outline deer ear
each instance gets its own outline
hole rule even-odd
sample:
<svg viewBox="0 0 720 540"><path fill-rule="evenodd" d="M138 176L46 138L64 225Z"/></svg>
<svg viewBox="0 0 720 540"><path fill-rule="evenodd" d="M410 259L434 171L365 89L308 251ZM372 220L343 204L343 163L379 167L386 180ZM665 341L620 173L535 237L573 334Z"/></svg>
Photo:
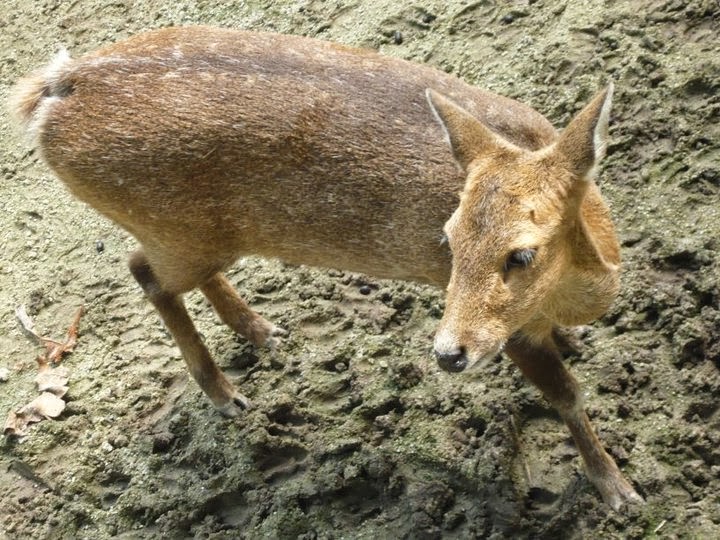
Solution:
<svg viewBox="0 0 720 540"><path fill-rule="evenodd" d="M472 161L479 156L498 146L498 137L488 128L467 111L446 97L430 89L426 89L426 96L432 111L444 131L455 158L462 168L466 171Z"/></svg>
<svg viewBox="0 0 720 540"><path fill-rule="evenodd" d="M597 94L589 104L579 113L575 117L561 134L556 144L556 151L564 156L568 163L572 172L581 178L591 178L595 175L597 166L605 155L608 136L608 124L613 92L613 83Z"/></svg>

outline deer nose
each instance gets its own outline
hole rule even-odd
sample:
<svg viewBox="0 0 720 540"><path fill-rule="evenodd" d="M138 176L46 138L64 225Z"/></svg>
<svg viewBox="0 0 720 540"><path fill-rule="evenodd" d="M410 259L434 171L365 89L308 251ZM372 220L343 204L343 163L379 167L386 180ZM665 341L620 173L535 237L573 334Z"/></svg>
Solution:
<svg viewBox="0 0 720 540"><path fill-rule="evenodd" d="M468 362L465 347L461 347L455 351L449 352L441 352L435 351L435 353L439 367L448 372L455 373L463 371L466 367Z"/></svg>

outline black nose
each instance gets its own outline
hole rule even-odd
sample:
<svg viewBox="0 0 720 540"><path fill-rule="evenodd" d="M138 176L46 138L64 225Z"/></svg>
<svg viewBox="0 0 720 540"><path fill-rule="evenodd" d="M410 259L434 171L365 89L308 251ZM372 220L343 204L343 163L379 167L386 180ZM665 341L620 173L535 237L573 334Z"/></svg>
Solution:
<svg viewBox="0 0 720 540"><path fill-rule="evenodd" d="M445 371L454 373L463 371L467 365L467 358L465 349L461 347L458 352L444 353L435 352L439 367Z"/></svg>

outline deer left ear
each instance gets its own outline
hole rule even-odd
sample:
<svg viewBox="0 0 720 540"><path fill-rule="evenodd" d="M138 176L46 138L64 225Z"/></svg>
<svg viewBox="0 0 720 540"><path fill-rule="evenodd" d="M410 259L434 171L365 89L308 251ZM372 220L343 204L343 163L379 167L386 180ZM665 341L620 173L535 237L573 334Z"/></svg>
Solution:
<svg viewBox="0 0 720 540"><path fill-rule="evenodd" d="M444 131L455 158L463 170L467 171L473 160L482 155L492 151L501 144L501 139L493 133L490 129L464 109L446 97L430 89L426 89L426 96L432 111Z"/></svg>
<svg viewBox="0 0 720 540"><path fill-rule="evenodd" d="M580 178L591 178L595 175L597 166L605 155L608 136L608 124L613 92L613 83L597 94L589 104L575 117L561 134L556 144L556 151L564 156L568 163L572 172Z"/></svg>

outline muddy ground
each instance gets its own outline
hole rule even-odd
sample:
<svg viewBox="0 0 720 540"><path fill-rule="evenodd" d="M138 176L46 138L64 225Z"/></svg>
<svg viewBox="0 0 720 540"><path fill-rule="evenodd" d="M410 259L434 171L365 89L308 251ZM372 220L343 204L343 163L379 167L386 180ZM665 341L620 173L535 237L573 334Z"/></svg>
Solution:
<svg viewBox="0 0 720 540"><path fill-rule="evenodd" d="M38 423L23 440L0 442L0 538L466 538L487 537L720 538L720 256L720 5L714 0L602 1L331 1L265 2L81 0L76 2L7 0L0 5L0 99L19 76L46 61L61 43L75 55L149 28L198 22L323 37L434 65L478 85L528 102L561 127L608 79L617 82L610 145L600 180L622 238L624 266L622 294L605 318L583 331L582 351L567 360L586 391L588 410L606 445L648 504L612 513L582 474L580 458L556 414L504 357L473 376L441 373L430 356L432 335L444 307L440 291L348 273L291 267L253 259L239 261L229 276L257 309L292 333L275 354L254 350L220 324L199 294L188 295L188 304L214 356L256 406L246 417L230 420L218 416L187 374L176 348L126 270L125 258L134 240L71 198L18 137L4 112L0 117L0 367L9 369L9 381L0 384L0 416L34 399L37 347L23 335L13 310L24 303L40 332L62 337L78 304L86 307L77 348L64 362L71 372L67 408L58 420Z"/></svg>

